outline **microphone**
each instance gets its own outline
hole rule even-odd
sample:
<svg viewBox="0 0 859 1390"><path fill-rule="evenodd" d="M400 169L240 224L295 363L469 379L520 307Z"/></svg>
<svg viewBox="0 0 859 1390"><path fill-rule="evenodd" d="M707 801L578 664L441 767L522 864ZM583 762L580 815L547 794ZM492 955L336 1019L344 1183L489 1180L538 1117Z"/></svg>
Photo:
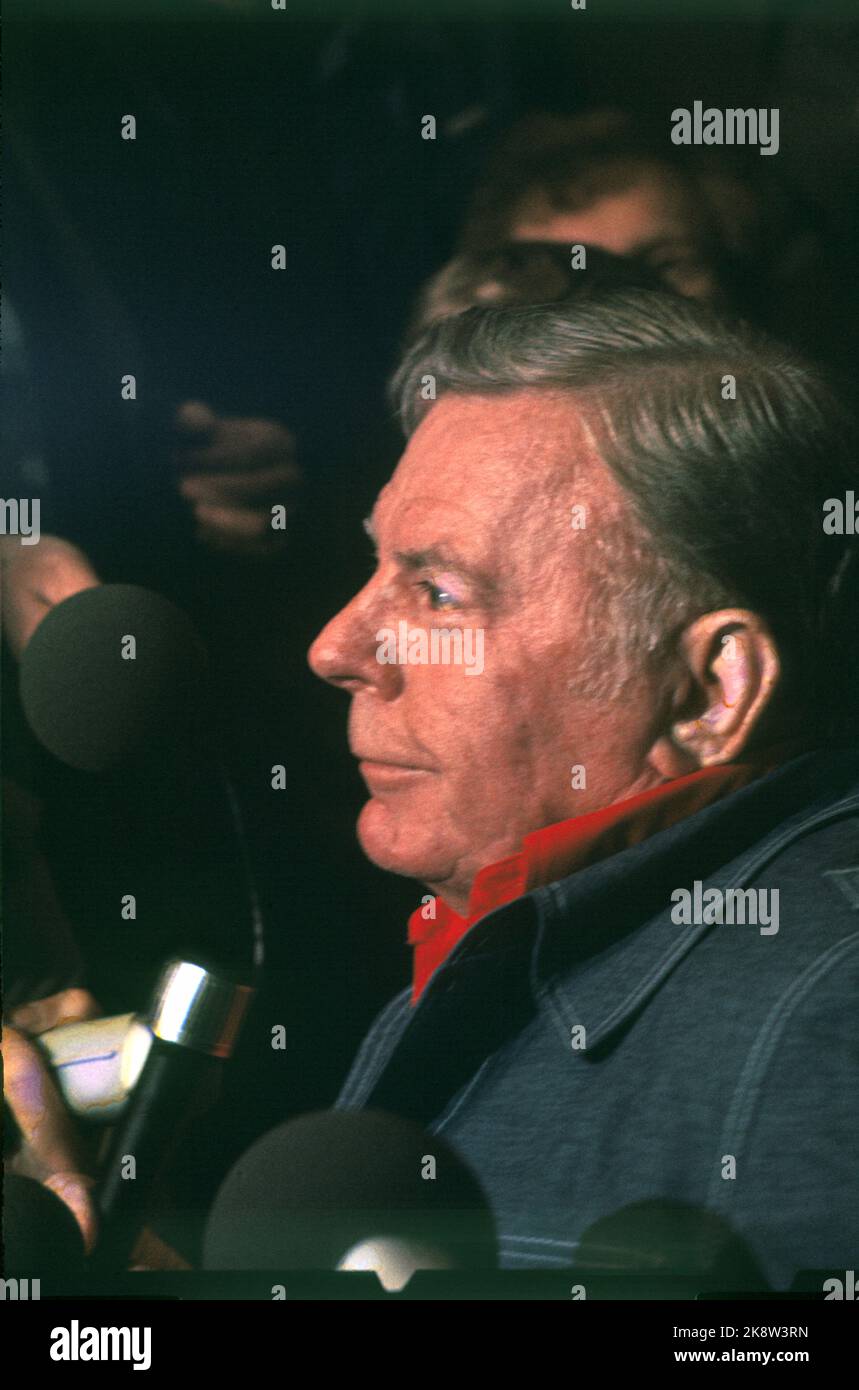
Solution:
<svg viewBox="0 0 859 1390"><path fill-rule="evenodd" d="M102 1270L124 1269L149 1211L155 1184L189 1125L217 1100L224 1061L231 1056L253 992L249 986L221 976L196 963L177 959L166 965L145 1020L152 1037L134 1089L113 1134L95 1198L100 1220L100 1235L91 1263Z"/></svg>
<svg viewBox="0 0 859 1390"><path fill-rule="evenodd" d="M628 1205L592 1223L581 1236L576 1256L576 1265L590 1272L699 1279L701 1288L718 1291L736 1289L745 1291L768 1290L768 1284L758 1260L746 1242L723 1217L700 1207L671 1199L649 1199Z"/></svg>
<svg viewBox="0 0 859 1390"><path fill-rule="evenodd" d="M171 948L193 956L201 949L243 969L248 948L256 971L264 964L264 924L238 797L219 752L206 649L187 614L163 596L136 585L109 584L79 592L51 609L36 629L21 657L19 675L22 710L37 740L59 761L81 773L108 777L102 791L114 799L110 830L118 825L137 859L133 872L150 887L163 883L162 936L168 936L167 924L176 924ZM234 932L234 912L248 913L251 940ZM85 805L90 787L79 788Z"/></svg>
<svg viewBox="0 0 859 1390"><path fill-rule="evenodd" d="M121 1268L143 1224L152 1189L188 1126L217 1101L223 1063L232 1053L254 991L250 986L234 983L195 963L176 959L164 967L148 1011L142 1015L127 1014L56 1026L32 1040L49 1064L55 1082L70 1112L90 1126L117 1125L96 1199L103 1229L93 1264ZM34 1196L16 1196L18 1259L36 1236L32 1266L40 1260L45 1268L40 1212ZM21 1139L13 1114L4 1115L4 1147L13 1153Z"/></svg>
<svg viewBox="0 0 859 1390"><path fill-rule="evenodd" d="M316 1111L283 1124L263 1136L238 1160L218 1192L208 1220L203 1247L203 1267L208 1270L375 1269L387 1289L401 1289L416 1269L469 1269L498 1267L495 1224L479 1180L449 1145L411 1121L380 1111Z"/></svg>
<svg viewBox="0 0 859 1390"><path fill-rule="evenodd" d="M189 618L169 600L136 585L112 584L85 590L63 601L48 612L35 631L21 657L19 678L22 707L35 737L62 762L81 771L102 772L122 766L142 752L169 740L180 743L192 728L207 681L206 652Z"/></svg>
<svg viewBox="0 0 859 1390"><path fill-rule="evenodd" d="M116 800L116 822L134 854L129 877L147 889L149 919L179 954L164 970L148 1014L118 1016L52 1030L38 1039L67 1103L76 1115L117 1124L97 1198L103 1232L92 1261L103 1268L123 1267L145 1217L153 1187L186 1123L212 1104L252 991L245 979L259 980L264 960L264 927L238 800L217 752L206 651L189 618L169 600L136 585L113 584L80 592L54 607L40 623L22 655L19 674L22 708L35 737L59 760L87 777L108 776L103 789ZM236 933L234 909L247 916L250 932ZM155 913L156 891L164 900Z"/></svg>
<svg viewBox="0 0 859 1390"><path fill-rule="evenodd" d="M77 1222L68 1207L52 1192L34 1179L6 1172L3 1181L3 1269L5 1275L49 1277L76 1274L84 1269L84 1244Z"/></svg>

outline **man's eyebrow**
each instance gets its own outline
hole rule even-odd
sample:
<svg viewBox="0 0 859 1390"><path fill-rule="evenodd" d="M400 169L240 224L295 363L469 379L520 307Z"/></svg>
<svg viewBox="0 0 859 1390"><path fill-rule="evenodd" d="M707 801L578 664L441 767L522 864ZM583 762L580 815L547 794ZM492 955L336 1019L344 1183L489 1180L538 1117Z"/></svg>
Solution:
<svg viewBox="0 0 859 1390"><path fill-rule="evenodd" d="M395 561L404 569L411 572L427 569L451 568L480 584L487 593L494 591L497 587L497 581L485 571L470 563L456 551L451 548L440 546L433 546L422 549L394 552ZM367 516L362 523L364 531L376 546L377 538L372 516Z"/></svg>
<svg viewBox="0 0 859 1390"><path fill-rule="evenodd" d="M484 588L487 592L497 588L497 581L485 571L470 563L454 549L441 546L431 546L423 549L395 552L394 558L402 568L412 572L427 569L451 569L473 580Z"/></svg>

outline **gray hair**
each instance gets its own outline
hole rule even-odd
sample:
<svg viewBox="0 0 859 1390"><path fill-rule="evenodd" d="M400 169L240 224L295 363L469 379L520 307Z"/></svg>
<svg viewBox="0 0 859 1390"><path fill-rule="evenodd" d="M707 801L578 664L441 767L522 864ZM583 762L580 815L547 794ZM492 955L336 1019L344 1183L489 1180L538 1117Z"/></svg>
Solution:
<svg viewBox="0 0 859 1390"><path fill-rule="evenodd" d="M598 586L600 642L616 634L615 690L636 665L665 663L677 649L679 635L694 617L723 606L741 606L757 612L771 627L782 658L785 683L806 715L822 706L825 731L834 733L850 720L850 685L858 665L855 615L850 612L857 590L857 537L824 534L823 502L859 485L853 423L817 368L766 336L690 301L650 290L623 289L568 304L475 308L432 325L411 345L390 386L406 433L413 432L432 400L446 393L492 394L524 389L569 391L593 432L599 455L629 499L629 517L604 536ZM735 400L723 395L727 377L735 380Z"/></svg>

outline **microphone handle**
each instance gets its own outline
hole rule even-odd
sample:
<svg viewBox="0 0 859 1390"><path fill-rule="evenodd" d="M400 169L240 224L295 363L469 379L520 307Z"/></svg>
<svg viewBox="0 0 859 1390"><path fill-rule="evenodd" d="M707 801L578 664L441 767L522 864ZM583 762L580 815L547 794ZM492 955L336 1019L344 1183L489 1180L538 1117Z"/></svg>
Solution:
<svg viewBox="0 0 859 1390"><path fill-rule="evenodd" d="M125 1271L135 1244L150 1212L156 1184L189 1126L216 1102L223 1074L223 1059L155 1038L128 1107L112 1138L97 1194L99 1237L89 1265L103 1271Z"/></svg>

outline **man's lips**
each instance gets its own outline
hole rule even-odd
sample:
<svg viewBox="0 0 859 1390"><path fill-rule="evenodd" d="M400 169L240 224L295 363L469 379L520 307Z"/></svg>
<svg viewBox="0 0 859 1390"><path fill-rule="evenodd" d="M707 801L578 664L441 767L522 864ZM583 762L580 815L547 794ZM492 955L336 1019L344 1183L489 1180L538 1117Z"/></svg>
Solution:
<svg viewBox="0 0 859 1390"><path fill-rule="evenodd" d="M395 787L419 777L428 775L429 769L405 763L359 757L359 769L361 774L371 791L375 788L382 789Z"/></svg>

